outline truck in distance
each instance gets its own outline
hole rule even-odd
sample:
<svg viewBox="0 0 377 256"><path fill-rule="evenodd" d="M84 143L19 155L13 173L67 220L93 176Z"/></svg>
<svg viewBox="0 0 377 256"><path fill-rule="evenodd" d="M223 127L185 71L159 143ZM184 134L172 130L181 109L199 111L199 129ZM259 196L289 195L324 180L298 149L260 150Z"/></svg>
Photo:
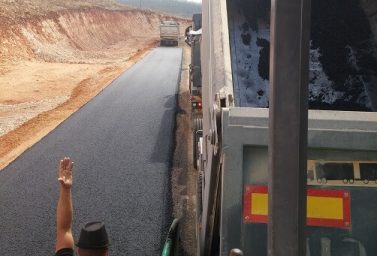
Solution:
<svg viewBox="0 0 377 256"><path fill-rule="evenodd" d="M171 20L167 20L169 21L162 21L160 25L160 45L163 46L169 46L167 45L174 46L178 46L179 38L179 24L177 21Z"/></svg>

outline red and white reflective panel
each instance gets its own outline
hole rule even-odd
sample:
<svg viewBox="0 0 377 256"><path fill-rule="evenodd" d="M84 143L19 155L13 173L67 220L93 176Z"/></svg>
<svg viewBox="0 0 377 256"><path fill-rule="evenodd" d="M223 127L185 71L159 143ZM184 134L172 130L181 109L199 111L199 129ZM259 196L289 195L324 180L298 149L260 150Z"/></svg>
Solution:
<svg viewBox="0 0 377 256"><path fill-rule="evenodd" d="M343 228L351 228L350 192L344 190L326 189L307 189L307 225L310 226L328 227ZM244 206L243 204L244 220L245 223L268 223L268 201L267 186L251 185L246 185L244 193Z"/></svg>

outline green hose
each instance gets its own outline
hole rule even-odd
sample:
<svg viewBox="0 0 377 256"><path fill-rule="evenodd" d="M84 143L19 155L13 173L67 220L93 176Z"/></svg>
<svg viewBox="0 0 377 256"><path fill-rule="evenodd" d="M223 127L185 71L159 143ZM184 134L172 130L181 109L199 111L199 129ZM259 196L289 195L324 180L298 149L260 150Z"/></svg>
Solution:
<svg viewBox="0 0 377 256"><path fill-rule="evenodd" d="M161 256L170 256L171 252L172 242L169 238L165 243Z"/></svg>
<svg viewBox="0 0 377 256"><path fill-rule="evenodd" d="M170 256L172 252L172 246L175 241L177 237L177 229L179 221L179 219L177 218L175 219L174 219L170 227L168 235L164 245L163 250L161 256Z"/></svg>

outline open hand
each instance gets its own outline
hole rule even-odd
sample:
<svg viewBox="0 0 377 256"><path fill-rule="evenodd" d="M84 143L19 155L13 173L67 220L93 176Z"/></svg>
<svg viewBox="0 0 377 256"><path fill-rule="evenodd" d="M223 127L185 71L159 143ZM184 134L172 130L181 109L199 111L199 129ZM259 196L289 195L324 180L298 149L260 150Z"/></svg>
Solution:
<svg viewBox="0 0 377 256"><path fill-rule="evenodd" d="M72 175L73 163L70 159L69 157L65 157L64 159L60 160L58 175L58 180L63 188L69 189L72 185Z"/></svg>

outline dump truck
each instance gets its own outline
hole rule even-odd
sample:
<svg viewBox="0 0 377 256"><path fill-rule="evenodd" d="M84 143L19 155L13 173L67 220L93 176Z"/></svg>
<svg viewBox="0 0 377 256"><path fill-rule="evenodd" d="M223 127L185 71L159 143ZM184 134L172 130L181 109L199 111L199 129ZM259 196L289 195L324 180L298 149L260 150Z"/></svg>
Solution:
<svg viewBox="0 0 377 256"><path fill-rule="evenodd" d="M160 27L160 45L163 46L178 46L180 31L178 22L173 20L167 20L169 21L165 21L161 22Z"/></svg>
<svg viewBox="0 0 377 256"><path fill-rule="evenodd" d="M195 146L198 153L198 176L196 217L197 255L295 255L326 256L345 255L362 256L377 255L377 244L372 238L377 237L377 115L377 63L376 52L377 24L376 20L377 6L375 1L339 1L317 0L310 5L307 1L274 1L274 9L270 1L226 0L202 0L201 69L202 79L202 133ZM304 154L299 155L298 164L290 171L284 170L290 159L280 162L278 166L285 172L275 172L276 162L271 156L270 150L275 152L276 140L281 141L280 148L290 144L295 137L302 140L302 146L295 142L290 150L276 150L279 154L287 156L303 149ZM297 100L299 109L293 108L279 116L270 115ZM280 130L273 125L275 118L286 119ZM286 127L294 127L289 135L282 136ZM305 84L301 93L294 84ZM294 228L281 229L287 225ZM291 243L296 238L297 244ZM285 185L286 191L280 189Z"/></svg>

